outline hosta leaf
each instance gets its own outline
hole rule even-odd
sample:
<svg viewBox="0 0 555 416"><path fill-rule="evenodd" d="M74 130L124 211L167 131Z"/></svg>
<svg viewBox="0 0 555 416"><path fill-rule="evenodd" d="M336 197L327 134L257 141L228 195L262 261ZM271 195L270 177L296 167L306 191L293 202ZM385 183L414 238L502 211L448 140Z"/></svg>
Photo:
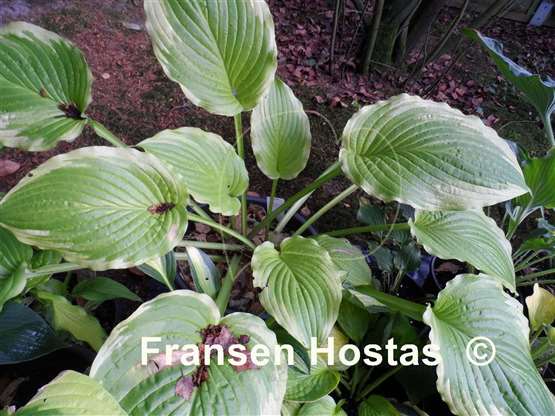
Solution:
<svg viewBox="0 0 555 416"><path fill-rule="evenodd" d="M172 250L167 253L163 256L152 259L138 267L141 271L156 280L165 285L171 290L173 290L177 271L177 264L174 251Z"/></svg>
<svg viewBox="0 0 555 416"><path fill-rule="evenodd" d="M213 1L203 0L195 1L163 0L163 1L145 1L146 26L153 44L154 51L168 77L179 83L188 99L212 113L231 116L253 108L272 83L277 64L277 51L275 40L273 20L265 1Z"/></svg>
<svg viewBox="0 0 555 416"><path fill-rule="evenodd" d="M341 299L341 272L337 270L326 250L313 240L293 236L281 242L280 251L276 250L271 242L266 242L256 248L251 263L254 279L254 286L263 289L259 296L261 302L265 309L275 318L278 323L307 348L309 348L311 337L315 337L319 344L326 340L337 318Z"/></svg>
<svg viewBox="0 0 555 416"><path fill-rule="evenodd" d="M552 324L555 319L555 296L550 292L542 288L536 283L533 288L533 294L525 298L526 303L528 310L531 328L536 331L546 325Z"/></svg>
<svg viewBox="0 0 555 416"><path fill-rule="evenodd" d="M1 313L4 304L9 300L16 297L24 291L26 282L25 273L25 264L21 264L11 275L0 277L0 311Z"/></svg>
<svg viewBox="0 0 555 416"><path fill-rule="evenodd" d="M527 161L523 167L523 171L526 183L530 189L530 193L517 198L517 203L522 206L528 205L531 209L540 207L551 208L555 208L555 151L553 151L543 158L534 158Z"/></svg>
<svg viewBox="0 0 555 416"><path fill-rule="evenodd" d="M251 137L253 150L258 166L265 175L272 179L294 179L306 166L310 153L311 137L309 120L303 109L302 103L296 98L292 90L281 80L275 79L270 91L265 95L254 109L251 118Z"/></svg>
<svg viewBox="0 0 555 416"><path fill-rule="evenodd" d="M76 415L91 416L127 416L127 414L107 391L102 387L100 383L91 378L73 371L65 371L44 387L35 395L27 405L17 411L16 416L34 416L41 415L72 416Z"/></svg>
<svg viewBox="0 0 555 416"><path fill-rule="evenodd" d="M503 54L503 45L497 40L484 36L479 32L473 29L465 29L464 32L466 36L479 43L487 52L503 76L525 95L528 100L537 110L545 121L550 122L550 116L555 109L555 80L548 77L544 82L538 74L533 74L526 69L520 66Z"/></svg>
<svg viewBox="0 0 555 416"><path fill-rule="evenodd" d="M91 99L92 76L81 51L60 36L29 23L13 22L0 28L0 143L5 146L35 151L45 150L54 147L59 140L73 141L80 133L87 122L83 114Z"/></svg>
<svg viewBox="0 0 555 416"><path fill-rule="evenodd" d="M25 305L13 302L9 302L0 313L0 333L3 335L0 338L0 365L13 364L32 360L66 346L54 333L51 327L41 316Z"/></svg>
<svg viewBox="0 0 555 416"><path fill-rule="evenodd" d="M355 300L351 300L352 296L349 292L344 291L341 303L337 322L347 336L358 344L362 341L367 330L370 324L370 314Z"/></svg>
<svg viewBox="0 0 555 416"><path fill-rule="evenodd" d="M301 403L297 402L294 402L284 401L282 405L280 416L296 416L298 411L301 407Z"/></svg>
<svg viewBox="0 0 555 416"><path fill-rule="evenodd" d="M381 396L375 395L371 395L363 402L359 405L358 412L358 416L400 416L399 412L388 400Z"/></svg>
<svg viewBox="0 0 555 416"><path fill-rule="evenodd" d="M331 396L326 396L316 401L304 404L295 416L345 416L347 415L344 410L337 406L334 400Z"/></svg>
<svg viewBox="0 0 555 416"><path fill-rule="evenodd" d="M493 219L487 216L480 210L474 211L449 211L441 212L417 211L414 220L409 221L412 233L427 252L442 259L454 259L471 264L485 273L500 280L503 285L515 292L515 273L512 258L512 248L503 231L498 227Z"/></svg>
<svg viewBox="0 0 555 416"><path fill-rule="evenodd" d="M365 256L359 248L354 246L346 239L332 237L325 235L319 235L316 239L319 245L325 249L330 254L332 261L338 269L344 273L342 279L344 283L352 287L364 285L372 285L372 275Z"/></svg>
<svg viewBox="0 0 555 416"><path fill-rule="evenodd" d="M248 174L243 161L237 154L232 146L216 134L206 132L197 128L186 127L174 130L165 130L137 145L149 153L153 154L168 164L178 173L185 183L189 192L198 202L209 204L209 209L213 212L225 215L236 215L240 208L239 196L245 192L248 186Z"/></svg>
<svg viewBox="0 0 555 416"><path fill-rule="evenodd" d="M38 299L48 305L51 316L52 325L56 330L69 332L72 336L81 341L87 342L94 350L98 351L102 345L106 337L105 331L95 317L89 314L86 310L79 306L72 304L63 296L43 291L36 291L35 293Z"/></svg>
<svg viewBox="0 0 555 416"><path fill-rule="evenodd" d="M439 392L454 414L472 416L490 414L515 415L546 415L555 414L555 400L536 369L530 353L528 323L522 312L522 304L503 291L501 284L485 275L459 275L447 284L446 288L441 291L433 307L429 306L424 315L424 321L431 327L430 340L440 349L441 361L437 369L438 380L437 385ZM486 360L491 357L492 347L484 339L471 341L476 337L486 337L495 347L494 359L488 364ZM469 357L481 365L476 365L470 362Z"/></svg>
<svg viewBox="0 0 555 416"><path fill-rule="evenodd" d="M295 365L290 367L288 371L287 388L285 398L287 400L297 402L308 402L317 400L325 396L334 390L339 383L341 377L339 372L328 367L323 359L319 358L317 364L309 369L300 359L295 359Z"/></svg>
<svg viewBox="0 0 555 416"><path fill-rule="evenodd" d="M32 258L30 262L30 266L32 270L47 266L59 264L62 260L62 256L59 252L51 250L39 250L34 253ZM28 291L33 288L47 281L53 275L48 273L41 276L35 276L27 279L26 290Z"/></svg>
<svg viewBox="0 0 555 416"><path fill-rule="evenodd" d="M215 299L221 285L221 273L209 256L201 250L195 247L187 247L186 250L189 261L189 265L196 290L200 293L207 293L211 298Z"/></svg>
<svg viewBox="0 0 555 416"><path fill-rule="evenodd" d="M89 301L102 303L102 302L113 299L125 299L133 301L141 302L141 298L131 291L124 285L110 278L98 276L93 278L88 278L79 282L73 289L71 294L75 297L80 297Z"/></svg>
<svg viewBox="0 0 555 416"><path fill-rule="evenodd" d="M3 198L0 204L0 224L12 231L20 241L45 249L57 250L63 254L65 259L96 270L131 267L168 252L181 240L187 225L185 206L187 202L187 193L166 167L155 158L135 150L103 147L87 147L54 157L31 172Z"/></svg>
<svg viewBox="0 0 555 416"><path fill-rule="evenodd" d="M33 251L31 247L18 241L13 234L9 231L0 227L0 278L11 275L21 264L30 262L33 255Z"/></svg>
<svg viewBox="0 0 555 416"><path fill-rule="evenodd" d="M130 317L116 326L97 356L91 368L91 376L100 381L130 415L207 415L278 414L285 393L287 366L285 359L279 366L273 360L273 352L277 344L275 334L269 330L261 319L253 315L242 313L234 313L221 318L218 308L209 296L185 290L179 290L160 295L154 299L141 305ZM227 363L221 366L213 362L207 367L207 379L193 389L189 399L178 395L178 381L193 374L195 367L181 365L179 361L173 366L162 368L153 366L157 353L148 355L149 365L141 365L141 337L160 337L160 342L150 342L149 348L159 347L161 354L165 353L165 345L176 344L180 346L201 343L203 339L201 333L212 326L227 327L233 336L238 337L245 334L249 339L246 347L250 349L257 344L264 344L272 351L269 364L258 368L239 372Z"/></svg>
<svg viewBox="0 0 555 416"><path fill-rule="evenodd" d="M483 207L507 200L527 192L527 188L517 161L509 146L491 129L474 116L467 116L443 103L439 103L403 94L363 108L349 120L343 133L340 157L343 171L352 181L366 192L387 202L394 200L411 205L415 208L430 210L458 210Z"/></svg>

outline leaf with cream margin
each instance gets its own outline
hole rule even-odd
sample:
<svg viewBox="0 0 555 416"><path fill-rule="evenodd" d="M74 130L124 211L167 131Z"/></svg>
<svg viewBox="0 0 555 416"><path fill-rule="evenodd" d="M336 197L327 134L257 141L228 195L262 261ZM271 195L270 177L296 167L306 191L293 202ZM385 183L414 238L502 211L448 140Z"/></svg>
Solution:
<svg viewBox="0 0 555 416"><path fill-rule="evenodd" d="M279 252L270 241L256 247L251 262L255 287L263 289L258 298L266 310L284 328L306 348L310 347L311 338L316 338L319 345L326 340L336 321L341 300L341 273L336 267L327 251L315 241L298 236L285 239L281 244Z"/></svg>
<svg viewBox="0 0 555 416"><path fill-rule="evenodd" d="M235 313L222 317L216 304L208 295L185 290L178 290L158 296L143 304L128 318L116 326L97 355L90 371L91 376L100 382L120 403L130 416L152 414L159 416L170 415L233 415L278 414L284 397L287 377L287 363L284 356L279 364L275 361L274 352L278 344L274 333L268 329L263 320L251 314ZM219 365L213 360L205 368L181 365L180 350L170 354L171 359L169 365L156 366L159 357L165 357L165 345L196 346L206 340L202 334L216 328L227 328L229 337L248 338L244 345L251 351L255 345L260 344L270 349L269 363L254 369L241 370L230 365L226 357L224 365ZM147 356L147 365L142 365L142 339L147 333L149 337L159 337L157 341L151 340L147 348L160 348L159 353L154 352ZM181 384L197 374L197 385L191 384L189 390L180 388Z"/></svg>
<svg viewBox="0 0 555 416"><path fill-rule="evenodd" d="M523 313L523 307L518 301L503 291L503 287L497 280L485 275L457 275L439 294L433 307L429 306L424 315L424 322L431 327L430 341L439 348L441 360L437 368L437 388L453 414L465 416L492 414L530 416L555 414L555 400L536 368L530 352L528 323ZM471 363L468 357L481 364L493 354L491 343L496 348L492 361L481 366ZM481 339L473 340L477 337L486 337L489 341Z"/></svg>
<svg viewBox="0 0 555 416"><path fill-rule="evenodd" d="M528 313L532 330L536 331L546 325L551 325L555 319L555 296L550 292L542 288L536 283L533 288L533 293L525 299L528 310Z"/></svg>
<svg viewBox="0 0 555 416"><path fill-rule="evenodd" d="M371 270L362 251L357 247L353 245L346 239L331 237L327 235L321 235L315 238L319 245L328 251L334 264L341 271L345 273L342 279L343 283L351 287L366 285L373 285Z"/></svg>
<svg viewBox="0 0 555 416"><path fill-rule="evenodd" d="M196 1L163 0L159 1L145 1L146 27L152 41L154 52L167 76L180 85L187 98L197 105L214 114L232 116L252 109L271 86L277 66L277 51L272 16L265 1L243 1L239 0L217 1L200 0Z"/></svg>
<svg viewBox="0 0 555 416"><path fill-rule="evenodd" d="M164 254L175 247L184 235L187 225L186 204L188 199L186 191L163 164L154 157L135 150L106 147L85 147L50 159L31 172L13 188L0 202L0 225L10 230L20 241L40 248L60 251L66 260L96 270L101 270L132 267Z"/></svg>
<svg viewBox="0 0 555 416"><path fill-rule="evenodd" d="M80 135L87 121L83 114L91 100L92 75L83 55L72 43L56 34L29 23L21 22L12 22L0 28L0 144L9 147L13 147L33 151L40 151L52 148L61 140L72 141Z"/></svg>
<svg viewBox="0 0 555 416"><path fill-rule="evenodd" d="M402 94L383 101L364 107L351 118L344 129L340 157L343 171L350 180L369 194L388 202L395 200L418 209L431 210L462 210L487 206L511 199L528 191L517 160L507 143L502 140L493 129L486 126L476 116L468 116L444 103L439 103L413 96Z"/></svg>
<svg viewBox="0 0 555 416"><path fill-rule="evenodd" d="M409 221L412 234L428 253L443 259L453 259L469 263L486 274L499 279L501 283L514 292L516 288L515 283L515 272L512 260L512 248L504 233L497 225L493 219L485 215L481 210L471 211L424 211L416 210L415 219Z"/></svg>
<svg viewBox="0 0 555 416"><path fill-rule="evenodd" d="M62 415L103 416L128 416L127 414L108 392L103 388L99 382L85 375L70 370L63 372L52 381L46 385L23 407L16 412L16 416Z"/></svg>
<svg viewBox="0 0 555 416"><path fill-rule="evenodd" d="M238 213L240 208L240 202L238 198L248 189L248 174L244 162L237 154L234 148L219 136L215 134L206 132L197 128L185 127L173 130L165 130L148 139L143 141L137 145L166 163L177 173L186 185L188 190L197 202L208 204L211 211L225 215L234 215Z"/></svg>
<svg viewBox="0 0 555 416"><path fill-rule="evenodd" d="M0 279L8 276L15 272L21 264L30 262L33 255L33 250L31 246L24 244L17 240L11 232L4 228L0 227Z"/></svg>
<svg viewBox="0 0 555 416"><path fill-rule="evenodd" d="M251 138L253 151L259 168L269 179L284 179L288 180L296 178L305 167L309 158L311 142L311 136L309 120L303 109L303 105L295 96L292 90L282 81L276 78L268 93L263 97L253 111L251 118Z"/></svg>

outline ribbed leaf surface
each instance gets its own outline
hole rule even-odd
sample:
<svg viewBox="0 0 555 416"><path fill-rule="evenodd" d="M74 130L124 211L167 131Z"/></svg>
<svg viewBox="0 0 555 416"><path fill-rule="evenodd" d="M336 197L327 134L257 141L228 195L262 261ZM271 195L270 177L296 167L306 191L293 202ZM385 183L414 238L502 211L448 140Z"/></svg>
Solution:
<svg viewBox="0 0 555 416"><path fill-rule="evenodd" d="M91 376L100 381L104 386L120 403L129 414L140 416L148 414L159 415L235 415L278 414L285 392L287 368L285 360L278 367L273 360L273 352L277 344L275 334L269 330L261 319L253 315L238 312L220 319L219 309L209 296L189 291L179 290L159 296L143 305L127 319L116 327L98 354L91 368ZM218 365L214 362L208 366L207 379L194 389L190 398L181 397L176 392L176 384L181 377L192 374L195 368L184 366L178 361L172 366L156 371L148 366L141 366L141 338L145 336L162 338L159 343L151 343L148 347L159 347L163 353L167 344L189 345L202 343L201 331L209 326L220 324L226 326L234 336L247 335L249 339L247 346L250 350L256 344L266 345L272 353L270 361L266 366L239 372L228 364Z"/></svg>
<svg viewBox="0 0 555 416"><path fill-rule="evenodd" d="M110 395L98 382L91 378L73 371L65 371L44 387L35 395L27 405L17 411L17 416L73 416L77 415L88 416L127 416L127 414Z"/></svg>
<svg viewBox="0 0 555 416"><path fill-rule="evenodd" d="M409 221L412 233L427 252L443 259L456 259L463 262L467 262L489 275L496 278L509 289L515 292L515 273L512 258L512 248L504 233L497 225L493 219L485 215L480 209L476 211L447 211L441 212L417 211L414 220Z"/></svg>
<svg viewBox="0 0 555 416"><path fill-rule="evenodd" d="M288 371L287 387L285 399L289 401L300 402L306 402L318 400L332 392L338 386L340 379L340 373L328 367L323 359L319 358L316 366L313 366L309 369L300 359L296 359L295 365L290 367Z"/></svg>
<svg viewBox="0 0 555 416"><path fill-rule="evenodd" d="M340 408L338 408L334 400L331 396L326 396L316 401L304 404L301 408L296 414L296 416L346 416L345 411Z"/></svg>
<svg viewBox="0 0 555 416"><path fill-rule="evenodd" d="M53 33L31 24L22 22L13 22L0 29L0 145L35 151L45 150L54 147L59 140L72 141L80 134L86 122L82 115L91 100L92 75L81 52L68 41Z"/></svg>
<svg viewBox="0 0 555 416"><path fill-rule="evenodd" d="M363 108L350 119L343 133L340 157L344 173L357 185L361 187L368 193L388 202L394 200L411 205L415 208L430 210L457 210L482 207L510 199L528 191L517 161L509 146L491 129L474 116L467 116L443 103L438 103L403 94Z"/></svg>
<svg viewBox="0 0 555 416"><path fill-rule="evenodd" d="M248 186L248 174L243 161L237 154L232 146L216 134L209 133L197 128L186 127L174 130L165 130L142 142L138 146L169 164L182 178L192 196L199 202L209 204L210 211L227 215L236 215L240 208L239 196L245 192Z"/></svg>
<svg viewBox="0 0 555 416"><path fill-rule="evenodd" d="M9 231L0 227L0 279L13 273L21 264L30 262L33 255L33 251L31 247L18 241L13 234Z"/></svg>
<svg viewBox="0 0 555 416"><path fill-rule="evenodd" d="M265 175L272 179L294 179L306 166L310 153L311 137L309 120L303 109L302 103L296 98L292 90L281 80L275 79L269 93L263 97L252 113L251 120L251 136L253 152L258 166Z"/></svg>
<svg viewBox="0 0 555 416"><path fill-rule="evenodd" d="M153 43L154 51L168 77L179 83L188 99L212 113L231 116L253 108L270 86L277 66L277 54L273 21L267 5L264 1L253 1L232 0L224 1L200 0L189 1L169 0L145 1L146 26Z"/></svg>
<svg viewBox="0 0 555 416"><path fill-rule="evenodd" d="M280 251L276 250L271 242L266 242L256 248L251 262L254 278L254 286L263 289L260 295L260 300L265 309L275 318L278 323L307 348L310 346L310 337L316 337L319 344L326 340L337 318L341 299L341 273L333 263L327 251L312 240L301 237L292 237L281 242Z"/></svg>
<svg viewBox="0 0 555 416"><path fill-rule="evenodd" d="M30 173L0 201L0 225L10 229L20 241L45 249L59 250L67 260L97 270L112 268L127 268L164 254L175 247L184 234L187 224L186 210L187 195L185 190L162 163L152 156L134 150L103 147L88 147L54 157Z"/></svg>
<svg viewBox="0 0 555 416"><path fill-rule="evenodd" d="M526 416L555 414L555 402L553 396L543 381L535 366L530 353L528 323L522 312L522 305L506 293L498 282L484 275L459 275L447 284L446 288L441 291L433 308L429 306L424 315L424 320L431 328L430 341L439 347L442 359L437 368L437 388L453 414L465 416L488 415L496 414ZM476 337L487 337L495 347L494 359L488 365L486 360L491 356L492 348L482 340L482 346L469 342ZM475 361L486 365L475 365L470 361L469 356Z"/></svg>
<svg viewBox="0 0 555 416"><path fill-rule="evenodd" d="M555 151L552 151L542 158L533 158L527 161L523 167L523 171L526 183L530 189L530 194L523 195L517 199L518 204L524 206L528 205L532 208L544 207L547 208L555 208Z"/></svg>

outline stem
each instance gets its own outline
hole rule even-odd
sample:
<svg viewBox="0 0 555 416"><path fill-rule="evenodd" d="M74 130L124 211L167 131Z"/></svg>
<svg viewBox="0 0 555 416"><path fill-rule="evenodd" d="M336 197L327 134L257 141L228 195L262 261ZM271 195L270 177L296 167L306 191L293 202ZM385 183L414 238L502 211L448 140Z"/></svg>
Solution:
<svg viewBox="0 0 555 416"><path fill-rule="evenodd" d="M340 237L360 233L371 233L384 231L405 230L411 229L408 223L395 223L393 224L387 224L371 225L355 227L326 232L324 234L335 237Z"/></svg>
<svg viewBox="0 0 555 416"><path fill-rule="evenodd" d="M189 262L189 257L187 253L183 252L175 252L174 255L176 260L179 261L184 261ZM217 261L221 261L226 259L226 256L208 254L208 257L214 261L217 262Z"/></svg>
<svg viewBox="0 0 555 416"><path fill-rule="evenodd" d="M215 301L219 309L222 316L224 315L228 305L232 289L236 278L238 274L238 270L240 258L240 256L236 255L231 260L226 275L222 281L222 285L219 291Z"/></svg>
<svg viewBox="0 0 555 416"><path fill-rule="evenodd" d="M248 247L254 250L256 247L253 242L252 242L247 238L239 233L211 219L208 219L195 214L189 213L188 216L190 220L196 222L205 224L210 226L215 229L220 231L233 237L240 241Z"/></svg>
<svg viewBox="0 0 555 416"><path fill-rule="evenodd" d="M109 142L116 147L127 148L125 147L129 147L120 139L99 122L89 118L89 124L94 130L96 134Z"/></svg>
<svg viewBox="0 0 555 416"><path fill-rule="evenodd" d="M555 257L555 253L554 255L545 256L540 258L533 261L529 261L527 258L525 263L524 261L523 264L515 268L515 272L517 272L541 262L546 261ZM532 258L535 257L534 255Z"/></svg>
<svg viewBox="0 0 555 416"><path fill-rule="evenodd" d="M364 56L362 71L363 75L368 75L373 54L378 34L382 16L384 5L384 0L377 0L376 3L373 14L372 25L370 35Z"/></svg>
<svg viewBox="0 0 555 416"><path fill-rule="evenodd" d="M552 127L550 118L551 118L549 114L545 114L547 115L542 116L542 121L544 125L544 130L547 138L551 147L551 148L555 148L555 139L553 129Z"/></svg>
<svg viewBox="0 0 555 416"><path fill-rule="evenodd" d="M66 293L68 292L68 289L71 281L72 275L72 271L68 271L64 279L63 285Z"/></svg>
<svg viewBox="0 0 555 416"><path fill-rule="evenodd" d="M287 225L291 219L305 203L308 200L312 193L307 195L296 201L290 209L285 213L283 217L279 222L275 229L275 233L281 233Z"/></svg>
<svg viewBox="0 0 555 416"><path fill-rule="evenodd" d="M346 198L357 190L357 185L351 185L351 186L339 194L327 203L309 218L293 235L294 236L300 235L322 216Z"/></svg>
<svg viewBox="0 0 555 416"><path fill-rule="evenodd" d="M40 276L73 271L83 269L87 268L77 264L71 263L60 263L62 264L50 265L44 266L25 273L25 276L27 279Z"/></svg>
<svg viewBox="0 0 555 416"><path fill-rule="evenodd" d="M240 158L244 160L244 152L243 131L241 113L234 115L234 122L236 138L237 152ZM241 195L241 233L246 236L247 230L247 209L246 192Z"/></svg>
<svg viewBox="0 0 555 416"><path fill-rule="evenodd" d="M201 206L199 206L196 202L191 199L189 199L189 206L199 215L205 218L210 219L210 218L209 214L204 211Z"/></svg>
<svg viewBox="0 0 555 416"><path fill-rule="evenodd" d="M268 214L272 214L271 213L273 209L275 196L276 196L277 188L279 179L275 178L277 179L273 179L272 184L272 186L270 198L268 209Z"/></svg>
<svg viewBox="0 0 555 416"><path fill-rule="evenodd" d="M214 250L233 251L240 251L246 248L245 246L238 244L232 244L212 242L194 241L187 240L183 240L177 244L177 247L194 247L204 249Z"/></svg>
<svg viewBox="0 0 555 416"><path fill-rule="evenodd" d="M260 230L268 226L279 215L294 204L300 199L309 194L313 191L341 174L341 169L338 161L327 169L325 173L318 178L303 189L289 198L279 207L266 216L262 221L253 228L248 237L255 235Z"/></svg>
<svg viewBox="0 0 555 416"><path fill-rule="evenodd" d="M532 284L536 283L530 281L533 280L539 277L541 277L553 274L555 277L555 267L554 269L550 269L534 273L531 273L520 277L520 283L516 284L520 286ZM542 283L547 283L548 281L546 280Z"/></svg>
<svg viewBox="0 0 555 416"><path fill-rule="evenodd" d="M329 72L330 76L333 76L333 65L334 63L336 39L337 35L339 18L340 7L343 0L335 0L335 8L333 18L333 26L331 42L330 47L330 51Z"/></svg>
<svg viewBox="0 0 555 416"><path fill-rule="evenodd" d="M423 315L426 309L425 306L414 302L403 299L397 296L386 294L370 286L360 286L355 289L356 291L369 296L372 297L392 310L397 311L415 320L422 321L423 319Z"/></svg>
<svg viewBox="0 0 555 416"><path fill-rule="evenodd" d="M377 378L374 382L369 385L357 396L356 400L358 401L365 397L389 378L394 375L402 369L403 369L403 366L399 365L392 368Z"/></svg>

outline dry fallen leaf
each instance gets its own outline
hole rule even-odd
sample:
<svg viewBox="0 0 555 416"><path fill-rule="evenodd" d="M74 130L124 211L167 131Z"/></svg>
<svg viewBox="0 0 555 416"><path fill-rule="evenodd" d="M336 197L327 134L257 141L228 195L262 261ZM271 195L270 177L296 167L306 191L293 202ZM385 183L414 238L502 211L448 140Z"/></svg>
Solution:
<svg viewBox="0 0 555 416"><path fill-rule="evenodd" d="M20 164L11 160L3 159L4 160L0 160L0 177L2 177L10 175L16 172L20 168Z"/></svg>

